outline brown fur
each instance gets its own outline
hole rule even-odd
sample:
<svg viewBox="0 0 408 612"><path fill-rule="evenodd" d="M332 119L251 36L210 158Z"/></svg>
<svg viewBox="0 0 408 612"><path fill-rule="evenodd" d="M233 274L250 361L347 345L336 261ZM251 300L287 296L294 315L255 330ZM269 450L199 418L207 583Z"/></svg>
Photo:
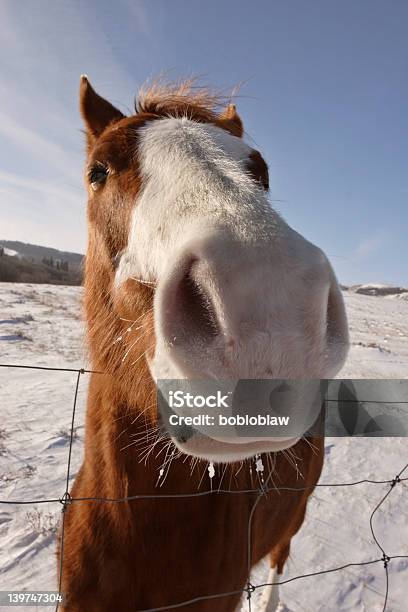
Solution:
<svg viewBox="0 0 408 612"><path fill-rule="evenodd" d="M89 230L85 280L85 306L88 328L88 340L92 367L105 373L92 375L89 389L86 428L85 458L71 491L72 498L95 497L118 499L139 495L194 493L208 489L207 462L195 462L193 470L187 457L176 455L161 488L155 485L165 456L167 441L159 440L151 453L147 455L148 447L157 437L155 390L145 359L154 349L152 302L154 289L133 280L128 281L118 297L112 293L115 255L126 246L131 210L141 184L134 153L138 127L162 115L187 113L197 121L209 121L237 133L242 122L233 108L222 117L208 97L197 100L188 88L177 94L172 90L143 96L135 116L127 118L96 95L84 77L81 83L81 107L87 128L88 148L87 169L97 162L107 163L110 170L109 182L94 192L89 186L88 221ZM200 497L139 500L116 502L74 501L66 510L62 589L68 598L64 609L70 612L128 612L175 604L197 597L244 589L247 581L247 528L256 493L221 493ZM251 565L271 552L271 562L281 572L289 552L290 540L302 524L308 498L320 474L323 458L323 440L311 440L315 450L305 439L292 448L302 477L284 452L277 453L269 485L311 488L305 491L286 492L273 490L259 499L252 521ZM220 468L212 481L212 487L235 491L256 488L260 483L251 476L248 463ZM232 612L240 599L239 594L183 606L181 610ZM259 153L254 153L251 173L267 187L267 168ZM266 480L272 466L264 456Z"/></svg>

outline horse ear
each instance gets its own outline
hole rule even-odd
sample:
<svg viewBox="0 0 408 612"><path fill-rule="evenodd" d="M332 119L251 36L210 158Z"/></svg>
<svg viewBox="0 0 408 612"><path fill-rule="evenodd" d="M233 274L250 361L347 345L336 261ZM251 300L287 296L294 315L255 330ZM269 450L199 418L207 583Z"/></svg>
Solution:
<svg viewBox="0 0 408 612"><path fill-rule="evenodd" d="M218 118L218 122L220 126L227 130L235 136L241 138L243 135L243 123L241 119L236 110L235 104L229 104L225 110L220 114Z"/></svg>
<svg viewBox="0 0 408 612"><path fill-rule="evenodd" d="M82 75L80 81L80 108L81 114L86 126L87 131L88 143L92 143L93 140L100 135L109 124L124 118L123 114L106 100L97 94L90 84L86 75Z"/></svg>

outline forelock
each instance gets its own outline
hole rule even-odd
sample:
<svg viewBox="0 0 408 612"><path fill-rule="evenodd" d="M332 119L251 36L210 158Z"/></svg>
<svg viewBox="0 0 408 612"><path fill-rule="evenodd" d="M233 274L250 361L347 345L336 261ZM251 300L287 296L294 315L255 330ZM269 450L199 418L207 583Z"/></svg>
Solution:
<svg viewBox="0 0 408 612"><path fill-rule="evenodd" d="M135 109L137 113L146 113L164 117L174 117L178 118L185 117L202 122L215 122L219 116L223 107L231 101L232 94L228 96L222 93L197 85L195 77L171 83L167 82L162 79L158 79L144 85L140 90L135 103Z"/></svg>

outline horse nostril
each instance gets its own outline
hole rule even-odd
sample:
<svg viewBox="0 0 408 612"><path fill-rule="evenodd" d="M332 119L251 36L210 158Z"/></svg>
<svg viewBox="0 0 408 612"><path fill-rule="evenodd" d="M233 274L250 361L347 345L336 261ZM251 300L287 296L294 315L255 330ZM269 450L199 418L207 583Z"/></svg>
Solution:
<svg viewBox="0 0 408 612"><path fill-rule="evenodd" d="M326 324L327 330L328 340L331 341L335 340L339 335L339 319L341 318L342 312L341 303L340 303L337 295L338 291L337 287L332 284L329 291L327 303Z"/></svg>
<svg viewBox="0 0 408 612"><path fill-rule="evenodd" d="M187 269L176 287L173 306L177 311L177 318L182 321L185 334L182 335L194 336L203 340L209 340L215 337L219 333L219 329L214 307L209 293L197 277L196 270L196 261L193 261Z"/></svg>
<svg viewBox="0 0 408 612"><path fill-rule="evenodd" d="M269 405L272 409L274 414L279 414L283 415L287 414L288 406L288 393L293 390L290 385L285 382L281 382L269 395Z"/></svg>
<svg viewBox="0 0 408 612"><path fill-rule="evenodd" d="M194 436L194 429L191 427L184 426L177 432L176 439L179 443L185 443L191 438Z"/></svg>
<svg viewBox="0 0 408 612"><path fill-rule="evenodd" d="M329 362L340 364L337 369L338 370L344 362L349 348L349 337L347 324L347 320L340 288L336 282L332 282L329 292L327 304L326 325L326 343L328 351L327 356Z"/></svg>

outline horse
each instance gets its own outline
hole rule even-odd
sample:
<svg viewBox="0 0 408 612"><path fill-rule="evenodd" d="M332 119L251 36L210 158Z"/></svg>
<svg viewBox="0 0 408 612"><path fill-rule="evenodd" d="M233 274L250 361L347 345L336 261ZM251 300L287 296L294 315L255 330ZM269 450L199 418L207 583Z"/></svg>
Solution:
<svg viewBox="0 0 408 612"><path fill-rule="evenodd" d="M324 441L321 435L280 437L224 438L190 428L187 435L178 435L160 424L156 389L159 380L320 379L333 377L344 364L348 345L347 321L338 281L325 254L288 225L270 202L268 166L261 153L245 142L243 123L234 103L189 80L172 83L154 82L140 90L133 115L126 116L96 92L85 75L80 80L80 108L85 127L88 240L85 268L84 304L90 360L93 371L88 390L84 459L71 490L65 515L63 556L60 552L62 592L65 596L64 610L71 612L114 612L178 609L195 612L231 612L239 607L242 594L251 595L250 569L262 559L270 558L269 584L278 582L289 554L291 539L302 525L309 496L318 480L323 466ZM277 589L268 587L262 594L262 609L274 611L278 600Z"/></svg>

